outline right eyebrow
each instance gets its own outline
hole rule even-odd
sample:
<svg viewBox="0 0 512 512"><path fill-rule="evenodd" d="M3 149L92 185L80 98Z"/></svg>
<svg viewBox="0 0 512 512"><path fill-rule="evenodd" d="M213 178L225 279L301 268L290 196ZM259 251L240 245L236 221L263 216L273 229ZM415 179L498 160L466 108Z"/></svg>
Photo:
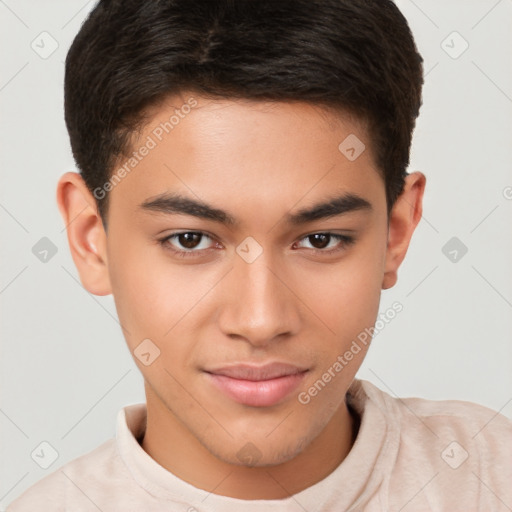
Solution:
<svg viewBox="0 0 512 512"><path fill-rule="evenodd" d="M236 225L237 223L233 216L222 210L214 207L202 201L186 197L179 194L171 194L165 193L145 201L138 206L145 211L159 212L166 214L183 214L214 221L226 225Z"/></svg>

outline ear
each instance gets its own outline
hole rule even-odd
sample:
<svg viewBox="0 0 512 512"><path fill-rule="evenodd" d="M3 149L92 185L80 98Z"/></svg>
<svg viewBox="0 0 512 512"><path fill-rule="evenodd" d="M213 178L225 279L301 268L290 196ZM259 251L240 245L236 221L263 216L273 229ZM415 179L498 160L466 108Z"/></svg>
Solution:
<svg viewBox="0 0 512 512"><path fill-rule="evenodd" d="M395 285L397 281L397 271L405 256L413 233L422 215L422 203L426 180L425 176L420 172L414 172L406 176L404 189L396 201L390 213L388 233L388 241L386 255L385 268L382 285L382 289L388 289Z"/></svg>
<svg viewBox="0 0 512 512"><path fill-rule="evenodd" d="M102 296L112 293L108 269L107 252L107 237L101 219L97 210L96 201L88 189L80 174L73 172L67 172L59 179L57 189L57 204L67 230L68 241L72 257L79 274L82 285L92 294Z"/></svg>

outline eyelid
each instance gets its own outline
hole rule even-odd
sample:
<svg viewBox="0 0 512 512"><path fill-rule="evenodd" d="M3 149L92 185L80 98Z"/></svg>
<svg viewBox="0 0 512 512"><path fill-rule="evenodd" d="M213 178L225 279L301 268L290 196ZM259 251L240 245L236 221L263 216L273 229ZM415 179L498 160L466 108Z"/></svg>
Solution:
<svg viewBox="0 0 512 512"><path fill-rule="evenodd" d="M186 234L190 233L199 235L202 237L200 243L203 241L203 238L208 238L214 243L219 243L214 236L204 231L198 230L190 230L184 230L171 233L160 239L158 241L163 247L181 256L186 256L191 255L202 254L206 251L210 250L214 247L209 247L205 249L178 249L173 247L169 242L171 239L176 238L180 235Z"/></svg>
<svg viewBox="0 0 512 512"><path fill-rule="evenodd" d="M308 234L298 239L298 242L301 242L315 235L326 235L333 239L346 243L350 243L353 241L354 237L350 235L341 234L328 231L319 231L321 232L316 232ZM329 250L321 249L316 249L317 250L323 252L329 252ZM316 250L314 248L311 250Z"/></svg>
<svg viewBox="0 0 512 512"><path fill-rule="evenodd" d="M306 254L327 258L334 256L341 255L348 250L351 246L355 244L356 240L356 236L332 232L333 231L319 231L308 234L298 240L299 243L311 236L318 234L328 235L332 239L338 240L335 246L330 248L324 248L320 249L312 247L313 248L306 248Z"/></svg>

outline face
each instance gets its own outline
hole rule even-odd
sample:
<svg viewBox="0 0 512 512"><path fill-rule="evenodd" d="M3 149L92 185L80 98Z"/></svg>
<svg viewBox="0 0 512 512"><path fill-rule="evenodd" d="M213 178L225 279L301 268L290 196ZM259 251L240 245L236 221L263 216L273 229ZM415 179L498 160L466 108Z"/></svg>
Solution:
<svg viewBox="0 0 512 512"><path fill-rule="evenodd" d="M303 103L270 103L206 99L186 93L154 109L149 122L132 148L138 155L132 169L111 189L105 259L108 272L108 292L112 291L127 343L145 380L148 406L172 418L208 451L227 463L241 464L246 454L258 465L277 464L293 458L319 435L334 417L369 347L359 342L359 351L350 349L360 333L375 324L389 253L384 181L374 165L370 142L363 126L352 119ZM347 137L366 146L355 145L355 152L340 145ZM178 111L170 129L169 118Z"/></svg>

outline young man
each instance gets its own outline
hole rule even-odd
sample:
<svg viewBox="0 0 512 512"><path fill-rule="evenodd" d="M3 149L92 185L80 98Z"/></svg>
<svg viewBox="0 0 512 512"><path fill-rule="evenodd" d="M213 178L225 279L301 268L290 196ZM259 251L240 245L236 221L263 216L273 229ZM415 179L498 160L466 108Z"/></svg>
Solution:
<svg viewBox="0 0 512 512"><path fill-rule="evenodd" d="M126 342L145 380L146 403L127 406L119 412L116 437L48 475L11 504L8 511L309 511L495 511L512 509L512 423L503 416L479 405L462 402L394 398L370 383L354 378L369 347L383 289L392 287L421 214L425 177L419 172L407 174L411 136L421 103L422 61L405 20L392 2L384 0L101 0L84 23L69 52L66 63L65 112L74 156L81 173L67 173L59 180L57 199L67 230L70 249L84 288L96 295L113 294Z"/></svg>

